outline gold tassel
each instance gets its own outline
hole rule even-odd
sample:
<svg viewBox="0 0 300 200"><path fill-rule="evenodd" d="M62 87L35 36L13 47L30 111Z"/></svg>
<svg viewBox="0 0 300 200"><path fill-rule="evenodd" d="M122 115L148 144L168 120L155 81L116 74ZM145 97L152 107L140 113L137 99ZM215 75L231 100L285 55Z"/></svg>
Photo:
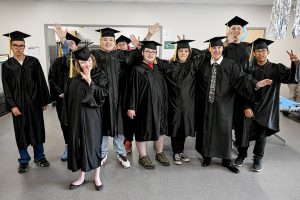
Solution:
<svg viewBox="0 0 300 200"><path fill-rule="evenodd" d="M11 38L9 33L9 46L8 44L9 50L9 57L11 54Z"/></svg>
<svg viewBox="0 0 300 200"><path fill-rule="evenodd" d="M176 61L177 53L177 46L176 46L174 55L173 59L174 63Z"/></svg>
<svg viewBox="0 0 300 200"><path fill-rule="evenodd" d="M253 41L251 48L251 52L249 58L249 63L251 61L253 53L254 46L254 42Z"/></svg>
<svg viewBox="0 0 300 200"><path fill-rule="evenodd" d="M156 64L157 64L157 59L155 58L153 63Z"/></svg>
<svg viewBox="0 0 300 200"><path fill-rule="evenodd" d="M62 57L62 45L60 41L58 44L58 57Z"/></svg>
<svg viewBox="0 0 300 200"><path fill-rule="evenodd" d="M70 66L69 77L72 78L73 76L73 54L71 51L70 58Z"/></svg>

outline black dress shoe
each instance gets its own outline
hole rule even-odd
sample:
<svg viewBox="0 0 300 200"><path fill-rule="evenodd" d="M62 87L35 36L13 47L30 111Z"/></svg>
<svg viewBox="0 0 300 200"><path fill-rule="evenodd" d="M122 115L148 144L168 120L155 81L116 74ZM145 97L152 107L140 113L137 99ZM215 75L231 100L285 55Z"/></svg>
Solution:
<svg viewBox="0 0 300 200"><path fill-rule="evenodd" d="M85 182L84 180L83 183L79 185L75 185L71 183L69 186L69 190L77 189L78 188L84 184Z"/></svg>
<svg viewBox="0 0 300 200"><path fill-rule="evenodd" d="M232 163L223 163L222 161L222 165L227 168L232 172L234 173L238 173L241 171Z"/></svg>
<svg viewBox="0 0 300 200"><path fill-rule="evenodd" d="M211 161L211 158L206 157L208 158L203 158L203 160L202 167L206 167L210 165Z"/></svg>
<svg viewBox="0 0 300 200"><path fill-rule="evenodd" d="M98 186L95 184L95 190L97 191L101 191L103 188L103 184L102 184Z"/></svg>

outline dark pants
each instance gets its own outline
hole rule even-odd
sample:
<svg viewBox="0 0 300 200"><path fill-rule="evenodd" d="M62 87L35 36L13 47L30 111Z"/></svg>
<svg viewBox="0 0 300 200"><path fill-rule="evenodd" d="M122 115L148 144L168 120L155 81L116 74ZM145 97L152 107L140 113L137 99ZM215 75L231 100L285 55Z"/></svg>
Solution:
<svg viewBox="0 0 300 200"><path fill-rule="evenodd" d="M183 153L184 149L184 146L186 138L185 136L180 136L182 137L171 137L171 141L172 149L174 154L181 153Z"/></svg>
<svg viewBox="0 0 300 200"><path fill-rule="evenodd" d="M67 137L67 126L63 123L62 118L62 104L63 100L62 98L56 101L56 109L59 121L60 121L61 129L62 130L65 143L66 145L68 140Z"/></svg>
<svg viewBox="0 0 300 200"><path fill-rule="evenodd" d="M266 137L261 137L255 140L255 142L254 151L253 149L254 158L256 158L260 160L263 158L266 142ZM247 157L247 153L248 147L239 147L238 150L239 156L245 158Z"/></svg>
<svg viewBox="0 0 300 200"><path fill-rule="evenodd" d="M18 162L21 164L25 164L30 162L31 158L28 152L27 148L21 148L20 150L19 148L20 159L19 157ZM34 159L36 160L40 160L44 158L45 158L44 149L43 144L40 144L36 146L33 146L34 154Z"/></svg>

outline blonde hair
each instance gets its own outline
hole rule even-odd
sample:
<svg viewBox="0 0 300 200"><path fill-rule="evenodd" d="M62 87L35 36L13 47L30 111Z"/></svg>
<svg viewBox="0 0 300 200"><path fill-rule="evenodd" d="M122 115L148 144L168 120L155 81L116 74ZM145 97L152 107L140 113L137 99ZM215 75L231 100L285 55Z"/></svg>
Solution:
<svg viewBox="0 0 300 200"><path fill-rule="evenodd" d="M82 68L80 67L79 60L76 60L75 65L75 70L77 74L81 74L79 73L82 72ZM91 54L90 56L92 60L93 64L92 65L92 69L96 68L97 66L96 60L94 56Z"/></svg>

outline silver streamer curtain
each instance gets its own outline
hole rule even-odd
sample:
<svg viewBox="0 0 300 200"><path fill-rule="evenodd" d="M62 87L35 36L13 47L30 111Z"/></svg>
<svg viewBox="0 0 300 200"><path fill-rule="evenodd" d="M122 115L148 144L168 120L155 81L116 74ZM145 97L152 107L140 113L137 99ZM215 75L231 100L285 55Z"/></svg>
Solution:
<svg viewBox="0 0 300 200"><path fill-rule="evenodd" d="M268 31L268 35L271 39L276 40L284 39L286 37L288 25L289 16L290 16L291 5L292 1L290 0L274 0L273 5L271 17L271 23Z"/></svg>
<svg viewBox="0 0 300 200"><path fill-rule="evenodd" d="M268 37L274 40L278 40L286 38L287 32L289 19L291 11L292 4L294 1L295 5L295 9L292 10L295 11L295 17L293 26L292 33L293 38L295 38L299 35L300 31L300 0L288 0L274 0L272 9L270 26L268 30Z"/></svg>
<svg viewBox="0 0 300 200"><path fill-rule="evenodd" d="M297 0L297 2L295 10L295 18L293 26L293 28L292 32L293 38L295 38L299 35L300 31L300 0Z"/></svg>

